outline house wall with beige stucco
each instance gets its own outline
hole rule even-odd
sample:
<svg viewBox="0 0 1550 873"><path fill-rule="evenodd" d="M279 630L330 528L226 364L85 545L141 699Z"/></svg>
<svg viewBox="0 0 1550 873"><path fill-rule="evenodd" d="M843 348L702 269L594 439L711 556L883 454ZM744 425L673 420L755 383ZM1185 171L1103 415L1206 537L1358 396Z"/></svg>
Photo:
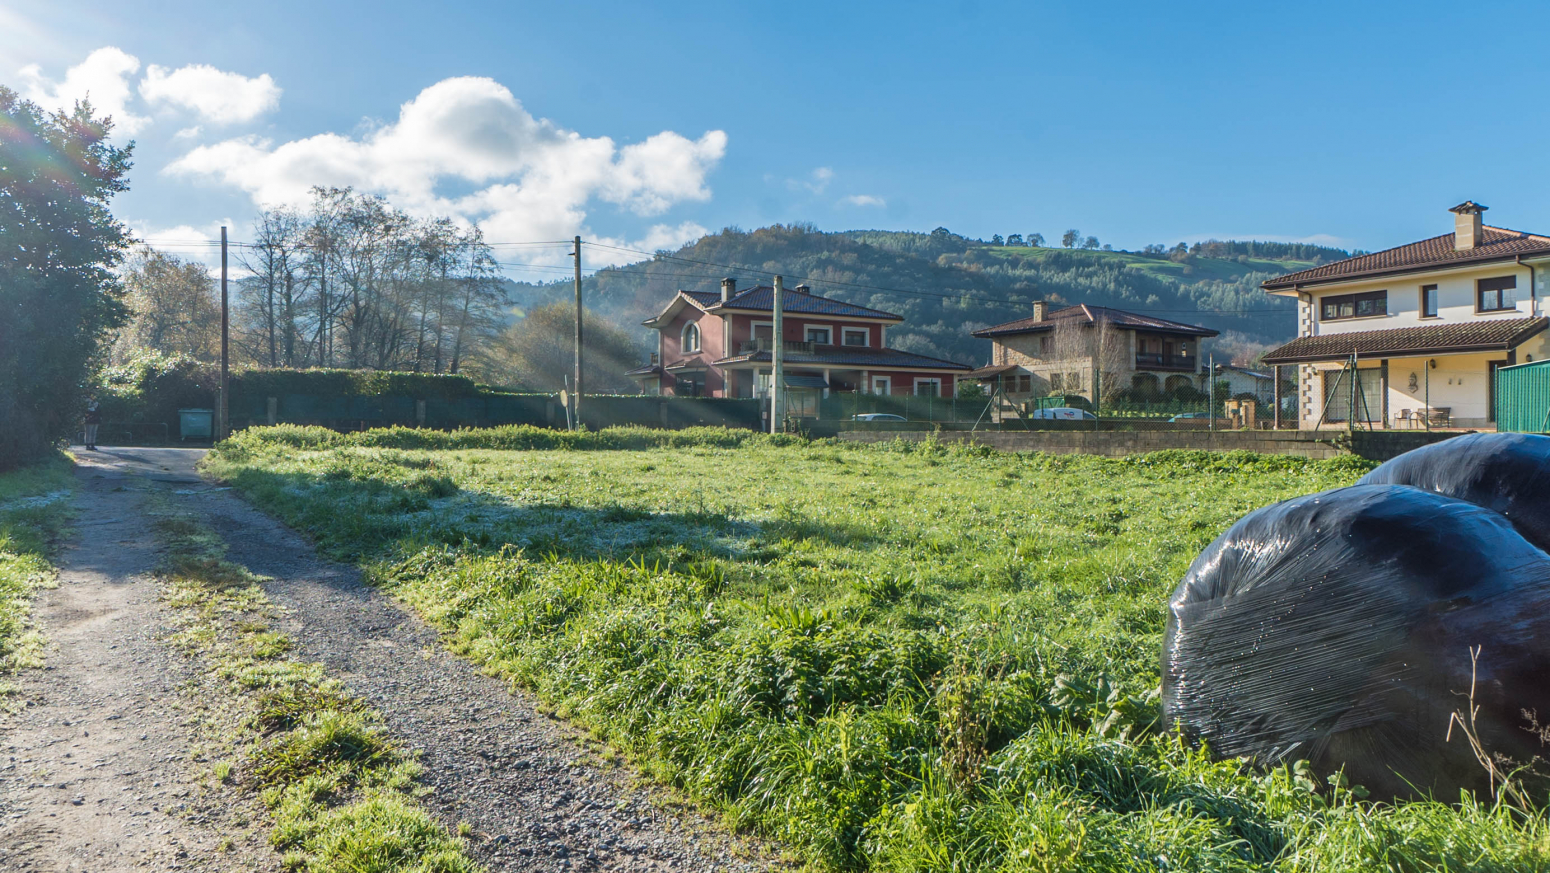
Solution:
<svg viewBox="0 0 1550 873"><path fill-rule="evenodd" d="M1302 292L1297 303L1298 336L1324 335L1535 316L1543 311L1536 298L1544 289L1544 266L1535 269L1511 262L1418 273L1323 286ZM1406 408L1417 414L1427 406L1428 382L1431 408L1448 408L1454 427L1490 427L1490 363L1510 360L1505 351L1485 354L1449 355L1409 359L1390 359L1386 419L1376 409L1371 413L1374 421L1384 420L1388 426L1403 426L1400 412ZM1323 410L1324 372L1343 368L1343 362L1298 365L1300 427L1329 426ZM1386 311L1380 315L1330 320L1321 318L1324 298L1386 290ZM1510 309L1487 312L1477 312L1477 284L1480 279L1516 276L1515 303ZM1517 364L1550 356L1550 336L1543 332L1515 350L1511 359ZM1436 284L1438 291L1438 315L1431 318L1422 314L1422 287ZM1381 366L1380 360L1367 360L1358 362L1364 368ZM1417 388L1410 389L1410 374L1416 374ZM1537 272L1538 286L1532 284Z"/></svg>

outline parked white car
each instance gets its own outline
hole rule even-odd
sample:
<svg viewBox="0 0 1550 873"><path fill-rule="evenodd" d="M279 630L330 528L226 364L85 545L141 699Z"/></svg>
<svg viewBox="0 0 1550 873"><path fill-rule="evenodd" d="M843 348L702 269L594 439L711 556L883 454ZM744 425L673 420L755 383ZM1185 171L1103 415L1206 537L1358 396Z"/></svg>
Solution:
<svg viewBox="0 0 1550 873"><path fill-rule="evenodd" d="M1096 420L1096 416L1091 412L1072 407L1050 407L1029 411L1027 418L1035 420Z"/></svg>
<svg viewBox="0 0 1550 873"><path fill-rule="evenodd" d="M901 415L886 413L866 413L853 415L853 421L887 421L902 422L908 420Z"/></svg>

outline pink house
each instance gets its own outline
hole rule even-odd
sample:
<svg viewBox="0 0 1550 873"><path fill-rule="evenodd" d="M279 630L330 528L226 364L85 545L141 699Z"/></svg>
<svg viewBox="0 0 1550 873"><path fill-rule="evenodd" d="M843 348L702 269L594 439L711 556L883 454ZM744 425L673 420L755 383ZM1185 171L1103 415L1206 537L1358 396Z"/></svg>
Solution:
<svg viewBox="0 0 1550 873"><path fill-rule="evenodd" d="M815 295L808 286L800 285L783 293L783 343L788 406L798 416L815 409L817 400L835 391L903 395L952 396L957 375L971 369L965 365L886 347L886 328L903 322L901 316ZM679 291L659 315L643 323L658 332L658 349L650 364L628 372L648 393L716 397L766 397L770 389L773 339L772 287L760 286L738 292L735 279L725 279L719 292Z"/></svg>

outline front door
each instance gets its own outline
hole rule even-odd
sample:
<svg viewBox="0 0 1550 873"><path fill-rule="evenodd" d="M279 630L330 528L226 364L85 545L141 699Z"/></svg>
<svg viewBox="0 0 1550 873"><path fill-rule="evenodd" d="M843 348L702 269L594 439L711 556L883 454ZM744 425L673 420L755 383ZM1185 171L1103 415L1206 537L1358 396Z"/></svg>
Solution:
<svg viewBox="0 0 1550 873"><path fill-rule="evenodd" d="M887 376L874 376L872 380L872 393L885 395L890 394L891 379Z"/></svg>
<svg viewBox="0 0 1550 873"><path fill-rule="evenodd" d="M1496 422L1496 403L1495 380L1497 368L1508 366L1511 362L1508 360L1488 361L1488 377L1487 381L1488 393L1488 422Z"/></svg>

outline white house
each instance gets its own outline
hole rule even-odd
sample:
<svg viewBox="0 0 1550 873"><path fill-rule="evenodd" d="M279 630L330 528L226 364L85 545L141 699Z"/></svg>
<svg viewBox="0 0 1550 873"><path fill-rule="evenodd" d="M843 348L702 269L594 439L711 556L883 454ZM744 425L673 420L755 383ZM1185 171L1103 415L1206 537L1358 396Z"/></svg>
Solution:
<svg viewBox="0 0 1550 873"><path fill-rule="evenodd" d="M1485 207L1469 201L1452 208L1455 226L1451 233L1286 275L1261 284L1266 293L1297 299L1297 338L1263 357L1264 364L1278 368L1292 364L1297 370L1299 427L1344 426L1350 417L1378 426L1401 427L1428 420L1432 425L1479 428L1493 426L1492 378L1496 367L1546 358L1550 353L1550 336L1537 293L1550 260L1550 237L1483 225Z"/></svg>
<svg viewBox="0 0 1550 873"><path fill-rule="evenodd" d="M1226 382L1228 387L1227 396L1234 397L1243 394L1253 394L1259 402L1267 405L1274 402L1274 384L1275 378L1273 372L1226 364L1217 364L1215 370L1215 381Z"/></svg>

